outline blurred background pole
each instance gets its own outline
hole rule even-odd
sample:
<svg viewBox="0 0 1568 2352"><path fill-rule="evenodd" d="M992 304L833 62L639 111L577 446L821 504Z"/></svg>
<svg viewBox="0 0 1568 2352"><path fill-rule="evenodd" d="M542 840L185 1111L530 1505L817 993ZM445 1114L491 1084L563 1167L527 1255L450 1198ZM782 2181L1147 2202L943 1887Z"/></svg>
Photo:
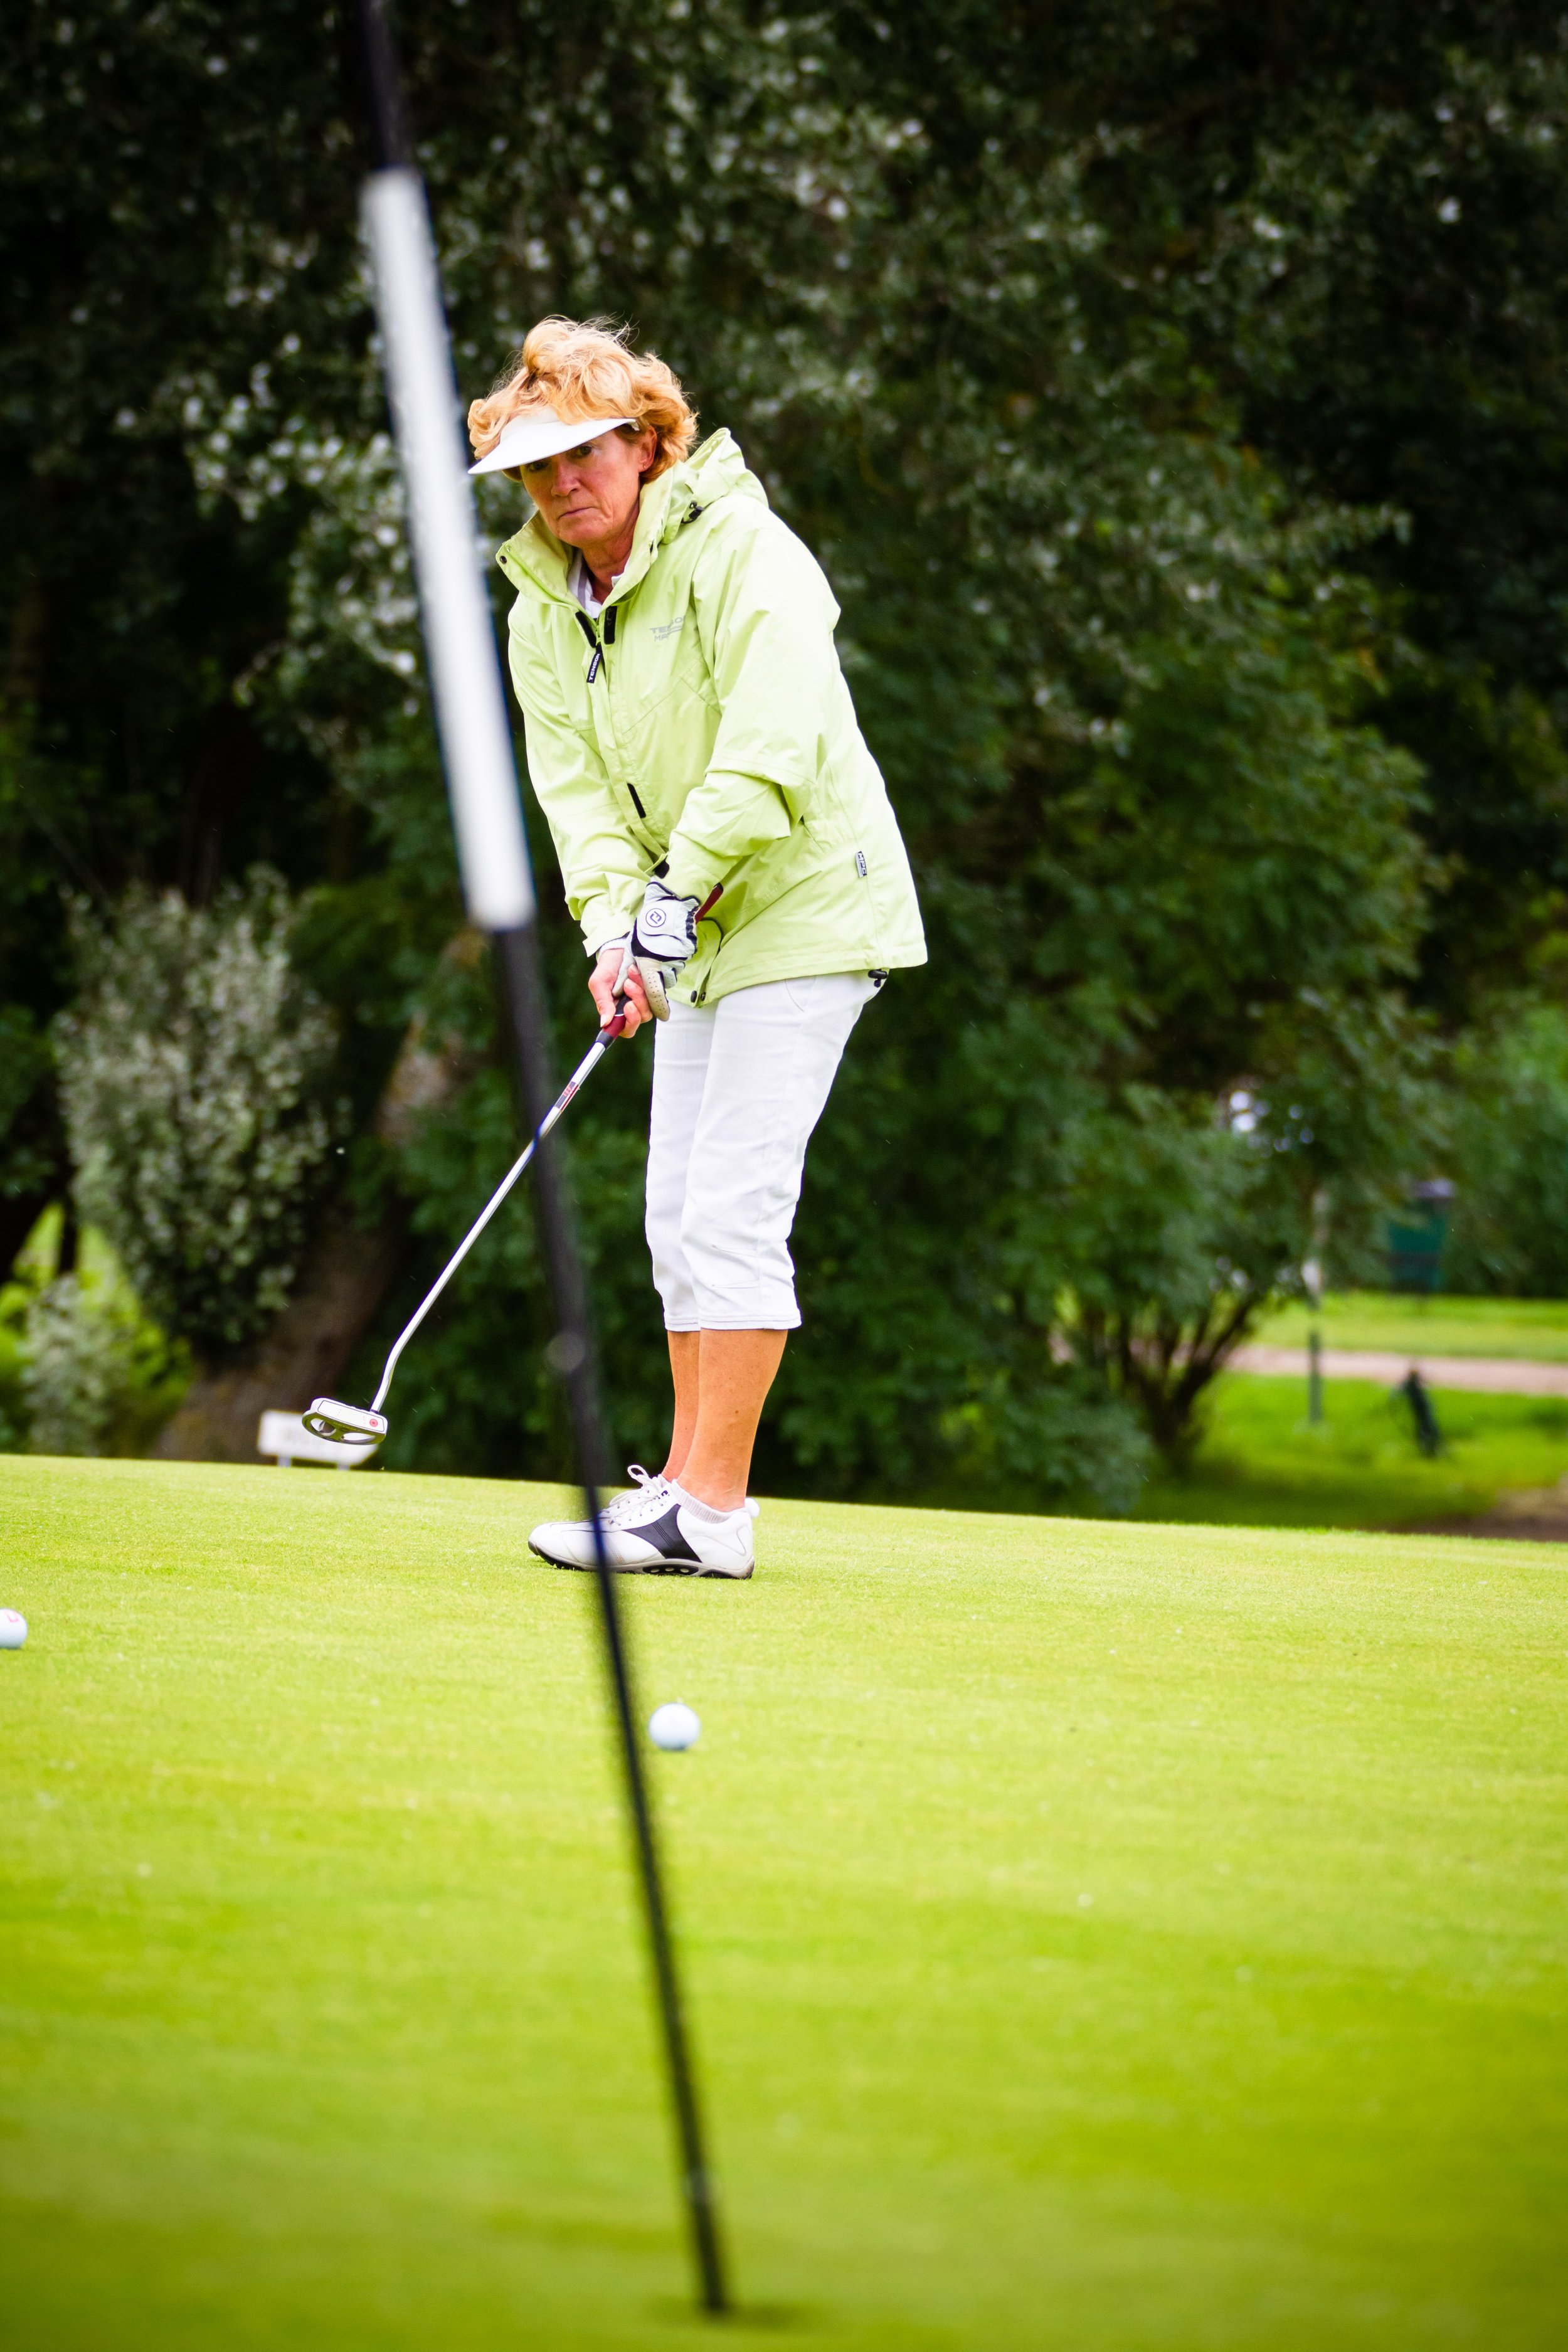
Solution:
<svg viewBox="0 0 1568 2352"><path fill-rule="evenodd" d="M491 935L510 1020L525 1119L536 1132L553 1097L535 906L502 681L477 544L477 522L459 433L458 398L425 189L411 158L396 55L383 0L360 0L360 18L378 166L363 189L363 216L373 263L389 396L407 494L422 621L467 903L473 919ZM554 1138L542 1138L534 1155L540 1223L559 1329L548 1355L565 1384L596 1556L595 1584L679 2144L682 2183L702 2309L719 2315L729 2308L719 2230L637 1722L632 1675L600 1514L599 1491L609 1473L584 1275Z"/></svg>
<svg viewBox="0 0 1568 2352"><path fill-rule="evenodd" d="M1312 1319L1308 1333L1308 1425L1320 1428L1324 1421L1321 1368L1321 1337L1318 1320L1323 1307L1323 1265L1328 1238L1329 1195L1321 1186L1314 1193L1312 1203L1312 1251L1301 1267L1303 1285Z"/></svg>

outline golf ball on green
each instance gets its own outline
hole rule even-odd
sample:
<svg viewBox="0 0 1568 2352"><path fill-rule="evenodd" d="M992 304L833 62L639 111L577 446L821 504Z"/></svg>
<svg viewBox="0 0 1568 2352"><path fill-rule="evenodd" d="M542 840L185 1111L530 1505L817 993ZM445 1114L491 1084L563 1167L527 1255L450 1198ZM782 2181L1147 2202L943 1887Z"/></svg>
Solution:
<svg viewBox="0 0 1568 2352"><path fill-rule="evenodd" d="M651 1739L658 1748L667 1750L682 1750L693 1746L700 1734L700 1722L695 1712L682 1702L673 1702L662 1705L655 1710L649 1720L648 1729Z"/></svg>
<svg viewBox="0 0 1568 2352"><path fill-rule="evenodd" d="M0 1649L18 1649L24 1645L27 1635L27 1622L17 1611L0 1608Z"/></svg>

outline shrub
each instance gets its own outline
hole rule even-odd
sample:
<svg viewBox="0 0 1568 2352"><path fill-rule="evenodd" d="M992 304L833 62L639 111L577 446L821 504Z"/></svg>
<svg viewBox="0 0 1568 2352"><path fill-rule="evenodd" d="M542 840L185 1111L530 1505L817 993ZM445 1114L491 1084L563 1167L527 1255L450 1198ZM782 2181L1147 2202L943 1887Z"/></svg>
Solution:
<svg viewBox="0 0 1568 2352"><path fill-rule="evenodd" d="M336 1030L331 1014L302 987L289 960L288 888L275 872L257 867L243 888L228 887L207 910L189 908L177 895L131 891L108 927L77 906L73 931L83 988L76 1008L56 1024L57 1049L79 1213L108 1234L138 1296L166 1328L209 1357L233 1350L265 1327L283 1306L298 1273L310 1208L328 1168L337 1118L328 1093Z"/></svg>
<svg viewBox="0 0 1568 2352"><path fill-rule="evenodd" d="M77 1274L68 1273L48 1283L30 1302L26 1316L22 1391L28 1416L28 1444L32 1453L94 1456L110 1450L110 1434L133 1376L136 1348L136 1321L119 1300L89 1292Z"/></svg>

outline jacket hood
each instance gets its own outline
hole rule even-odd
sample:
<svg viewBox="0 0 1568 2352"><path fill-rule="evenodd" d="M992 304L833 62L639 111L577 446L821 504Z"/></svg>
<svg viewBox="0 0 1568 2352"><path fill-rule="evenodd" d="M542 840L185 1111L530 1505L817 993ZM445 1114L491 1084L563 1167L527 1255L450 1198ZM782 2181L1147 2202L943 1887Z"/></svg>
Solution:
<svg viewBox="0 0 1568 2352"><path fill-rule="evenodd" d="M737 443L727 428L721 428L698 446L689 456L643 490L631 556L615 588L614 600L626 596L646 575L661 547L719 499L733 496L768 504L762 482L749 470ZM573 551L555 538L536 511L520 531L500 548L496 561L518 590L557 601L568 599L566 581Z"/></svg>

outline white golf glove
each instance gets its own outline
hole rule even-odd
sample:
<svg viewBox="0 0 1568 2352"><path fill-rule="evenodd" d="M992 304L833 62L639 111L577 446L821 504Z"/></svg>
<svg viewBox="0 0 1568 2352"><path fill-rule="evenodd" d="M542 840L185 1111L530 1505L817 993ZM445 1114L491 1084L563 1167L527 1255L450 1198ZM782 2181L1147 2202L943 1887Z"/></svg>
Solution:
<svg viewBox="0 0 1568 2352"><path fill-rule="evenodd" d="M695 897L679 898L656 878L650 878L646 887L643 906L625 943L616 994L622 992L628 972L635 967L643 983L649 1009L658 1020L670 1017L666 977L679 970L696 950L700 902Z"/></svg>

